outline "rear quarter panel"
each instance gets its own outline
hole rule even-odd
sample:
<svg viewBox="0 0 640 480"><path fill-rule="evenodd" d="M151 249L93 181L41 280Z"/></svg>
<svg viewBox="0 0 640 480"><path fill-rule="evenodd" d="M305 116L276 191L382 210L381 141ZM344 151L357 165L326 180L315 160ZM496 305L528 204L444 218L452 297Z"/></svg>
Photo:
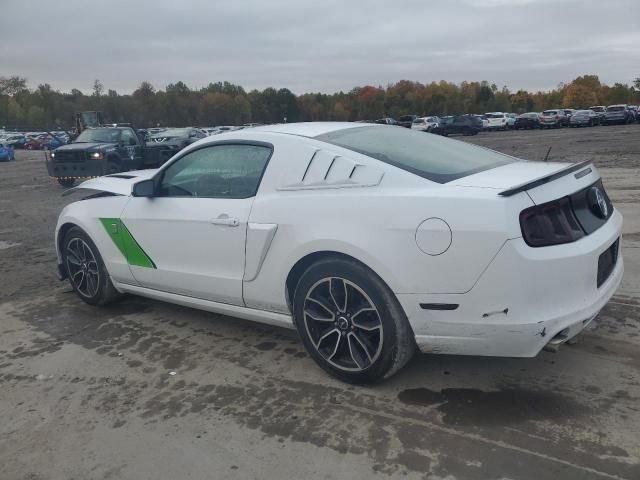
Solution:
<svg viewBox="0 0 640 480"><path fill-rule="evenodd" d="M353 152L335 148L335 153L381 169L384 175L379 185L366 187L284 191L277 189L278 185L303 173L316 147L326 149L328 145L301 142L287 149L277 144L252 209L250 223L277 224L277 229L260 270L253 280L244 282L244 299L247 306L275 311L288 312L285 283L288 274L297 261L313 252L339 252L358 259L379 275L395 293L462 293L469 290L507 239L517 219L517 211L531 205L530 199L524 195L507 199L498 196L495 190L440 185ZM415 238L417 228L424 220L433 217L444 219L453 231L451 246L444 254L432 256L425 254L418 248ZM291 156L297 157L300 161L291 161Z"/></svg>

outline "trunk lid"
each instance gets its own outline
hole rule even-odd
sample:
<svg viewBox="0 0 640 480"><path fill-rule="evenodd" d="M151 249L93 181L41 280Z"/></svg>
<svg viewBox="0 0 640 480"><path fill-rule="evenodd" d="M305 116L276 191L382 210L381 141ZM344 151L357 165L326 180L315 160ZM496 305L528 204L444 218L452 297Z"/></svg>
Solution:
<svg viewBox="0 0 640 480"><path fill-rule="evenodd" d="M494 189L497 195L507 197L526 192L536 204L543 203L564 197L595 183L600 177L595 167L586 162L576 164L566 163L521 161L509 164L461 178L450 183L455 186Z"/></svg>

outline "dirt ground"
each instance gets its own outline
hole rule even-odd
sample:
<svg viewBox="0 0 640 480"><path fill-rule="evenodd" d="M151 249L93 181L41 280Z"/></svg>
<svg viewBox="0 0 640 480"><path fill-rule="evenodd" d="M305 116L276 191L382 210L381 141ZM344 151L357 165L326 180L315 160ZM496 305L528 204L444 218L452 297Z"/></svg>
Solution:
<svg viewBox="0 0 640 480"><path fill-rule="evenodd" d="M623 249L626 271L622 287L576 344L530 359L498 359L478 357L417 355L402 372L382 385L354 388L329 378L308 358L295 332L132 297L103 310L87 306L55 278L53 231L58 213L72 197L61 197L62 188L48 179L41 152L17 151L17 161L0 165L0 480L74 479L369 479L373 478L488 479L640 479L640 125L572 130L486 133L466 140L524 158L542 159L551 145L551 161L594 160L615 205L625 217Z"/></svg>

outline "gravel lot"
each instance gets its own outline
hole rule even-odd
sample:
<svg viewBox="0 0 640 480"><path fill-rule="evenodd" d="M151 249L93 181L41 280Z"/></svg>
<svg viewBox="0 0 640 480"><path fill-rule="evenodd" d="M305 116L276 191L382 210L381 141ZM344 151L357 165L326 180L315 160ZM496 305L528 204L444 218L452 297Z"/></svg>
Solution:
<svg viewBox="0 0 640 480"><path fill-rule="evenodd" d="M55 278L55 256L51 238L59 210L73 198L60 196L62 189L47 177L42 152L18 151L16 162L0 164L0 479L252 479L314 478L331 479L412 478L475 479L640 479L640 125L629 126L481 134L466 140L524 158L543 159L549 146L551 161L594 160L615 205L625 216L624 254L626 271L622 287L576 344L530 359L497 359L478 357L417 355L404 371L386 383L372 387L353 387L328 378L308 357L294 332L133 297L106 309L88 307Z"/></svg>

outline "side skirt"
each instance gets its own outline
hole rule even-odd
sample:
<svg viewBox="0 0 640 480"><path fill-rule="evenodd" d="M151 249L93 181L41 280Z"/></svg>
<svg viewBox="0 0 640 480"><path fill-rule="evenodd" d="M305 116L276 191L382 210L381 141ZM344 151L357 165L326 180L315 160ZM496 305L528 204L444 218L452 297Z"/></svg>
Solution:
<svg viewBox="0 0 640 480"><path fill-rule="evenodd" d="M123 293L128 293L166 302L219 314L243 319L285 328L294 329L293 319L290 315L260 310L217 302L176 294L161 291L122 283L114 282L116 289Z"/></svg>

